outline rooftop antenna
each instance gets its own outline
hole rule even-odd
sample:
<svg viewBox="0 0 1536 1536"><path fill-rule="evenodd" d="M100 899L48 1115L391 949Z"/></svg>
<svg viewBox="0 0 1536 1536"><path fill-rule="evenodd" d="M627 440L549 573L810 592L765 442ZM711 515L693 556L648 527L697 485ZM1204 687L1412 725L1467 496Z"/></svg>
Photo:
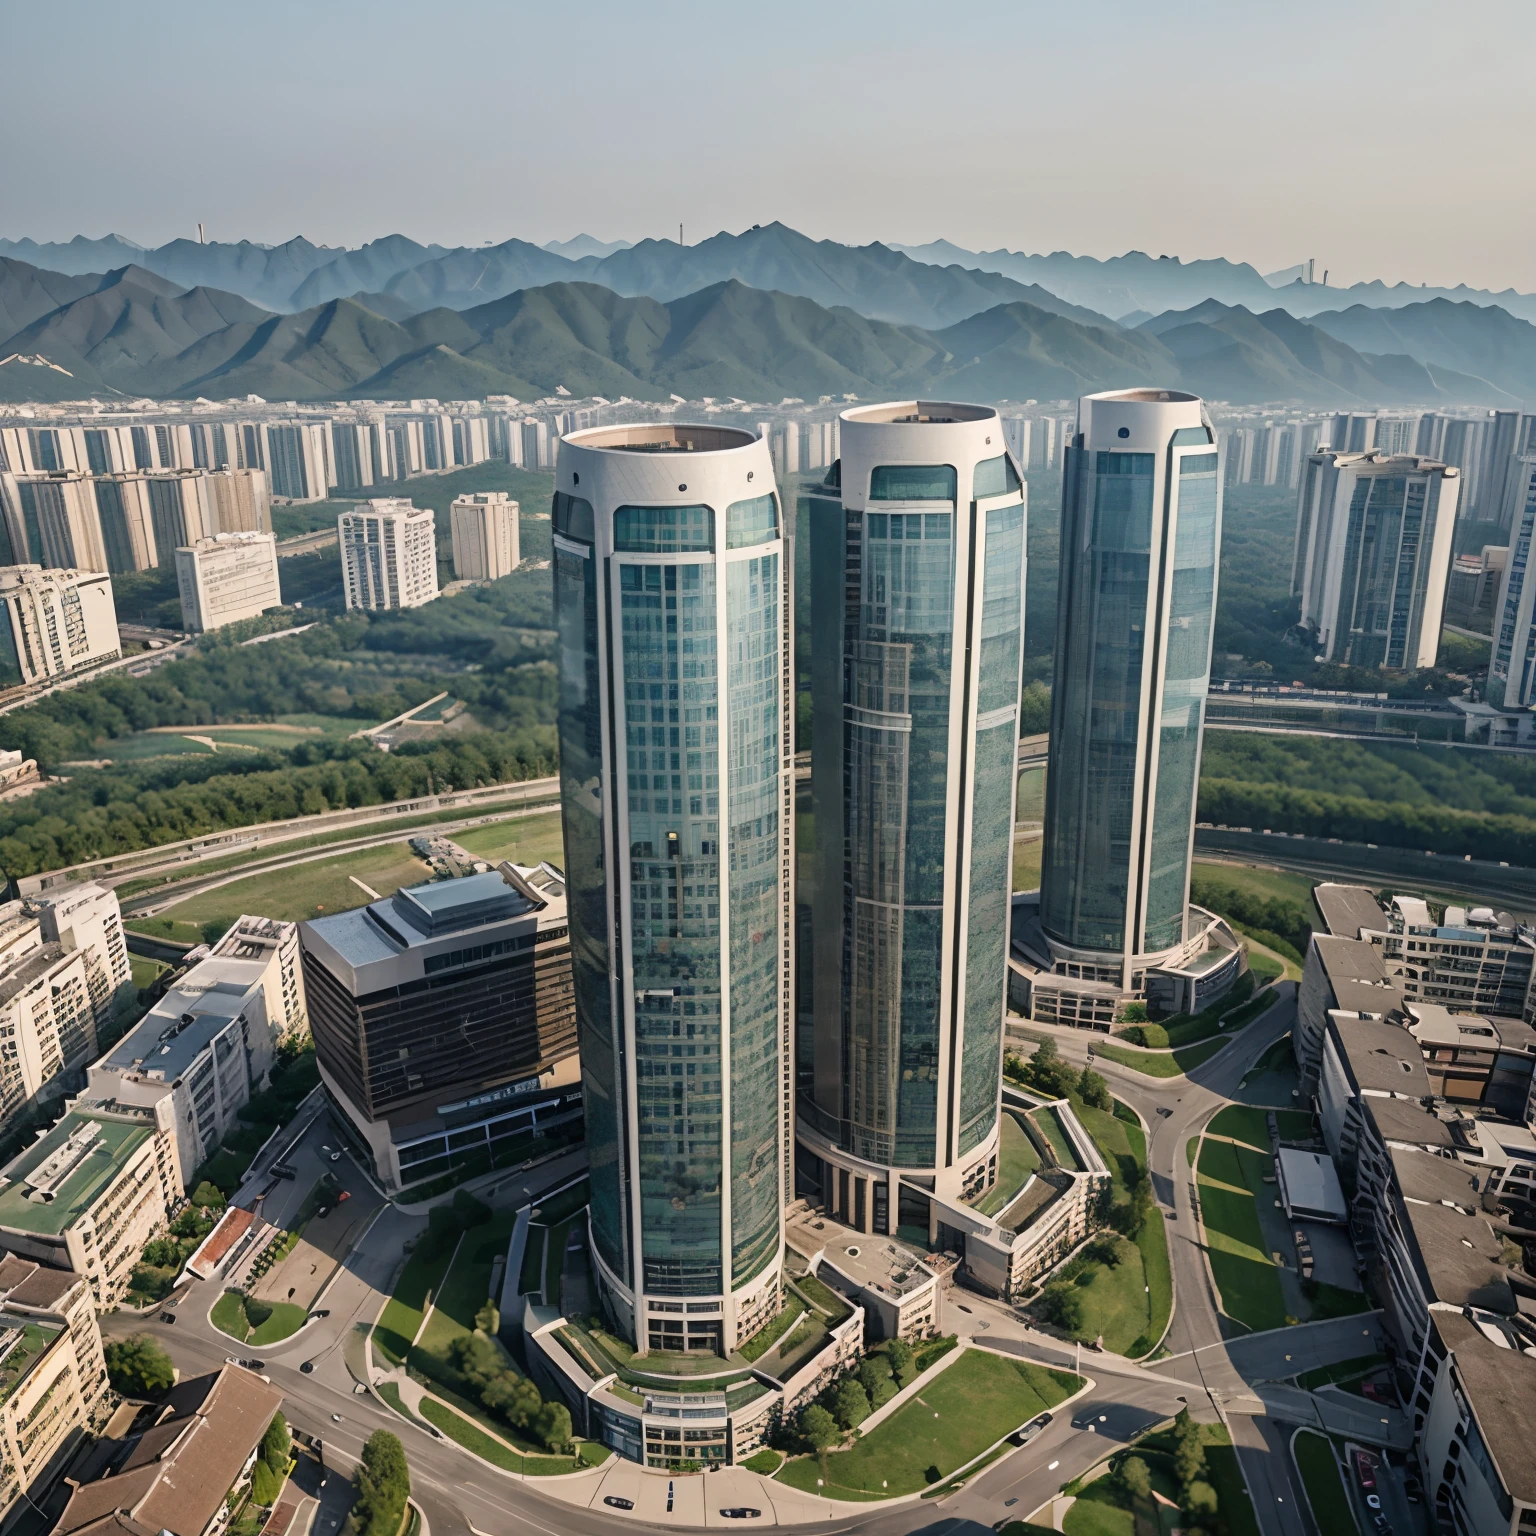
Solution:
<svg viewBox="0 0 1536 1536"><path fill-rule="evenodd" d="M204 244L205 242L203 221L198 221L199 239L199 243Z"/></svg>
<svg viewBox="0 0 1536 1536"><path fill-rule="evenodd" d="M1323 286L1327 286L1328 283L1329 269L1325 269L1323 277Z"/></svg>

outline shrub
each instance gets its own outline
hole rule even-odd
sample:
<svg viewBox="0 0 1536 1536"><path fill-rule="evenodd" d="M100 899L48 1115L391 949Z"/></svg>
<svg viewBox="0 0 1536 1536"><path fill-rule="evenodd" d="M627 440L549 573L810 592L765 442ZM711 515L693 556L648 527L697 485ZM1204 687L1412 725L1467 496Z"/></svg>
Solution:
<svg viewBox="0 0 1536 1536"><path fill-rule="evenodd" d="M1074 1285L1058 1279L1045 1287L1040 1304L1041 1312L1046 1321L1069 1333L1076 1333L1081 1329L1083 1322L1083 1304Z"/></svg>
<svg viewBox="0 0 1536 1536"><path fill-rule="evenodd" d="M481 1225L491 1218L491 1208L464 1188L455 1193L452 1203L452 1209L459 1222L461 1228L466 1229Z"/></svg>
<svg viewBox="0 0 1536 1536"><path fill-rule="evenodd" d="M270 1507L276 1500L280 1492L283 1480L281 1474L271 1468L266 1461L258 1459L254 1466L252 1474L251 1491L252 1499L259 1505Z"/></svg>
<svg viewBox="0 0 1536 1536"><path fill-rule="evenodd" d="M282 1472L289 1464L291 1449L291 1438L286 1418L279 1412L274 1415L264 1434L261 1445L261 1458L275 1472Z"/></svg>
<svg viewBox="0 0 1536 1536"><path fill-rule="evenodd" d="M838 1436L838 1426L830 1412L818 1404L812 1403L801 1410L799 1417L799 1427L801 1435L814 1452L823 1452L835 1442Z"/></svg>
<svg viewBox="0 0 1536 1536"><path fill-rule="evenodd" d="M1218 1497L1212 1485L1202 1480L1194 1480L1184 1489L1184 1506L1187 1513L1194 1517L1209 1517L1216 1515L1218 1507Z"/></svg>
<svg viewBox="0 0 1536 1536"><path fill-rule="evenodd" d="M569 1446L572 1436L572 1423L570 1413L563 1402L552 1401L544 1404L537 1413L531 1427L536 1437L552 1452L560 1452Z"/></svg>
<svg viewBox="0 0 1536 1536"><path fill-rule="evenodd" d="M1137 1001L1127 1001L1120 1009L1120 1021L1129 1024L1138 1024L1145 1023L1149 1017L1147 1005L1143 1002Z"/></svg>
<svg viewBox="0 0 1536 1536"><path fill-rule="evenodd" d="M1149 1470L1145 1461L1138 1457L1128 1457L1121 1465L1119 1470L1121 1481L1129 1492L1135 1497L1145 1499L1149 1497L1151 1492L1151 1483Z"/></svg>
<svg viewBox="0 0 1536 1536"><path fill-rule="evenodd" d="M1077 1091L1083 1102L1090 1107L1106 1112L1112 1110L1113 1100L1104 1077L1085 1066L1078 1080Z"/></svg>
<svg viewBox="0 0 1536 1536"><path fill-rule="evenodd" d="M358 1496L352 1513L360 1536L396 1536L410 1490L409 1474L403 1447L398 1437L389 1431L377 1430L365 1444L356 1476Z"/></svg>
<svg viewBox="0 0 1536 1536"><path fill-rule="evenodd" d="M488 1299L475 1315L474 1322L477 1329L489 1335L498 1333L500 1328L500 1317L499 1310L494 1301Z"/></svg>
<svg viewBox="0 0 1536 1536"><path fill-rule="evenodd" d="M893 1339L886 1346L885 1355L892 1373L900 1387L904 1387L917 1375L915 1356L910 1344L900 1339Z"/></svg>
<svg viewBox="0 0 1536 1536"><path fill-rule="evenodd" d="M463 1225L455 1209L449 1205L433 1207L429 1215L428 1227L417 1240L417 1252L427 1258L436 1257L451 1249L458 1240L463 1230Z"/></svg>
<svg viewBox="0 0 1536 1536"><path fill-rule="evenodd" d="M867 1418L871 1410L868 1394L858 1380L851 1377L844 1380L837 1388L833 1402L833 1412L842 1429L851 1430Z"/></svg>

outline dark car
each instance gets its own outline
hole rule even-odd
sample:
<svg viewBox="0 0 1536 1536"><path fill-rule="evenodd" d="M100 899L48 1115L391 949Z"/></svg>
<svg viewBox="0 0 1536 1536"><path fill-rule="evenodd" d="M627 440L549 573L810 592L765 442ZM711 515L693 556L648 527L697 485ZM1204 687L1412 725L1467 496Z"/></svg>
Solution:
<svg viewBox="0 0 1536 1536"><path fill-rule="evenodd" d="M1024 1425L1010 1437L1014 1444L1020 1446L1026 1445L1040 1434L1053 1421L1053 1415L1047 1412L1041 1414Z"/></svg>
<svg viewBox="0 0 1536 1536"><path fill-rule="evenodd" d="M737 1506L720 1510L721 1518L734 1519L752 1519L761 1517L761 1510L754 1508Z"/></svg>
<svg viewBox="0 0 1536 1536"><path fill-rule="evenodd" d="M1108 1416L1097 1411L1096 1406L1091 1405L1072 1420L1072 1427L1077 1430L1092 1429L1099 1423L1106 1422Z"/></svg>
<svg viewBox="0 0 1536 1536"><path fill-rule="evenodd" d="M314 1362L310 1360L303 1361L299 1368L302 1374L311 1374L314 1370Z"/></svg>
<svg viewBox="0 0 1536 1536"><path fill-rule="evenodd" d="M634 1501L615 1495L604 1496L603 1501L606 1506L621 1510L632 1510L634 1506Z"/></svg>
<svg viewBox="0 0 1536 1536"><path fill-rule="evenodd" d="M175 1313L170 1311L163 1311L160 1315L160 1320L165 1323L174 1324L178 1321Z"/></svg>
<svg viewBox="0 0 1536 1536"><path fill-rule="evenodd" d="M1172 1109L1166 1106L1158 1106L1156 1112L1159 1117L1166 1118L1170 1118L1173 1113Z"/></svg>
<svg viewBox="0 0 1536 1536"><path fill-rule="evenodd" d="M265 1362L259 1359L251 1358L243 1361L242 1365L247 1369L254 1372L258 1372L265 1369Z"/></svg>

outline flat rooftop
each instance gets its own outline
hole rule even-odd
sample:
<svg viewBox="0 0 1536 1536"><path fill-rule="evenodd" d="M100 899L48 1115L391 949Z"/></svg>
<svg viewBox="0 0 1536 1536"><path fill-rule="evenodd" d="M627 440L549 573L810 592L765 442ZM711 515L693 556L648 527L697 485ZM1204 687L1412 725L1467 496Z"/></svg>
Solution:
<svg viewBox="0 0 1536 1536"><path fill-rule="evenodd" d="M1382 1015L1401 1005L1403 995L1387 972L1381 951L1374 945L1364 941L1327 935L1316 935L1314 946L1338 1008L1351 1012Z"/></svg>
<svg viewBox="0 0 1536 1536"><path fill-rule="evenodd" d="M1483 1440L1509 1495L1525 1504L1536 1504L1536 1460L1531 1457L1530 1428L1536 1421L1536 1361L1514 1348L1501 1347L1460 1312L1435 1312L1430 1315L1445 1344L1454 1354L1457 1368Z"/></svg>
<svg viewBox="0 0 1536 1536"><path fill-rule="evenodd" d="M1386 915L1369 889L1362 886L1325 882L1314 887L1313 897L1330 935L1358 941L1362 930L1384 931L1388 925Z"/></svg>
<svg viewBox="0 0 1536 1536"><path fill-rule="evenodd" d="M1313 1219L1344 1224L1348 1218L1348 1207L1333 1163L1328 1155L1282 1146L1278 1154L1280 1187L1289 1215L1294 1219Z"/></svg>
<svg viewBox="0 0 1536 1536"><path fill-rule="evenodd" d="M1450 1127L1443 1120L1414 1100L1372 1094L1361 1098L1361 1107L1374 1123L1384 1143L1402 1142L1421 1147L1452 1147L1454 1140Z"/></svg>
<svg viewBox="0 0 1536 1536"><path fill-rule="evenodd" d="M19 1314L9 1314L0 1309L0 1404L4 1403L21 1385L62 1331L61 1327L47 1325Z"/></svg>
<svg viewBox="0 0 1536 1536"><path fill-rule="evenodd" d="M90 1208L105 1187L118 1175L153 1132L144 1119L88 1114L77 1110L69 1113L0 1172L0 1228L42 1236L59 1236ZM28 1198L33 1180L42 1181L48 1160L56 1154L65 1159L65 1145L78 1135L77 1147L68 1154L47 1200ZM81 1134L93 1125L98 1128L88 1137Z"/></svg>
<svg viewBox="0 0 1536 1536"><path fill-rule="evenodd" d="M216 956L200 961L106 1057L103 1065L120 1072L136 1071L174 1081L190 1069L214 1038L244 1011L265 969L265 961Z"/></svg>
<svg viewBox="0 0 1536 1536"><path fill-rule="evenodd" d="M884 1235L863 1233L825 1216L807 1214L786 1223L786 1238L799 1251L809 1256L822 1249L824 1262L861 1287L869 1289L891 1300L901 1300L933 1281L935 1275L922 1261L922 1256L914 1249Z"/></svg>
<svg viewBox="0 0 1536 1536"><path fill-rule="evenodd" d="M1480 1209L1477 1175L1465 1165L1425 1152L1394 1148L1389 1150L1394 1174L1422 1267L1436 1299L1454 1306L1474 1306L1506 1315L1513 1310L1513 1300L1502 1260L1503 1244Z"/></svg>
<svg viewBox="0 0 1536 1536"><path fill-rule="evenodd" d="M1360 1090L1365 1093L1374 1091L1421 1099L1430 1095L1429 1079L1418 1041L1402 1025L1379 1019L1339 1018L1336 1013L1330 1019L1330 1032L1336 1030L1349 1068Z"/></svg>

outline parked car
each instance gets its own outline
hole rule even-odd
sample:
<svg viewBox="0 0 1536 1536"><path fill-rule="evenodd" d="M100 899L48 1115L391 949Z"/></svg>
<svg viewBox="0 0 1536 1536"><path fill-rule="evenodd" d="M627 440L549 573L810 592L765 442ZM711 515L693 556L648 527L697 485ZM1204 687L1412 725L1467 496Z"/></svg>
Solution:
<svg viewBox="0 0 1536 1536"><path fill-rule="evenodd" d="M1377 1459L1367 1451L1360 1450L1355 1453L1356 1476L1362 1490L1373 1491L1376 1485L1376 1477Z"/></svg>
<svg viewBox="0 0 1536 1536"><path fill-rule="evenodd" d="M165 1323L174 1325L177 1321L177 1317L175 1313L171 1311L163 1311L160 1315L160 1320Z"/></svg>
<svg viewBox="0 0 1536 1536"><path fill-rule="evenodd" d="M606 1506L621 1510L632 1510L634 1506L634 1501L615 1495L604 1496L603 1502Z"/></svg>
<svg viewBox="0 0 1536 1536"><path fill-rule="evenodd" d="M723 1518L732 1519L752 1519L761 1517L761 1510L754 1508L737 1506L723 1509L719 1512Z"/></svg>
<svg viewBox="0 0 1536 1536"><path fill-rule="evenodd" d="M1022 1447L1038 1436L1052 1421L1053 1415L1048 1412L1037 1416L1021 1427L1011 1438L1014 1444Z"/></svg>

